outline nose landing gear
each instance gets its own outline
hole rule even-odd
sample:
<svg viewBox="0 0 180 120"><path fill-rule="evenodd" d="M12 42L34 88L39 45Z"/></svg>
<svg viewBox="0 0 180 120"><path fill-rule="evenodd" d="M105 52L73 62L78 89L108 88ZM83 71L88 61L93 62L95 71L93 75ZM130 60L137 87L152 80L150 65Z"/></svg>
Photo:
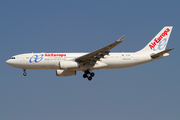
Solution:
<svg viewBox="0 0 180 120"><path fill-rule="evenodd" d="M84 70L83 78L88 78L89 81L93 80L92 79L93 76L94 78L95 74L94 72L89 72L91 71L87 70L85 72Z"/></svg>
<svg viewBox="0 0 180 120"><path fill-rule="evenodd" d="M23 69L24 73L23 74L25 77L27 75L26 70L27 69Z"/></svg>

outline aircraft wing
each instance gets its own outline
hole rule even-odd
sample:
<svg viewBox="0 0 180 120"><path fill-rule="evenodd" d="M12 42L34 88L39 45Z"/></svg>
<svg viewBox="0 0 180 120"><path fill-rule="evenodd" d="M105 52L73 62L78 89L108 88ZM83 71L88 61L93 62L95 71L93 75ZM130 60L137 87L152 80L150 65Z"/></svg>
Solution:
<svg viewBox="0 0 180 120"><path fill-rule="evenodd" d="M79 62L81 64L85 64L85 63L90 65L93 66L95 65L96 61L101 60L99 59L104 58L104 56L109 54L110 52L110 50L123 41L125 36L122 36L122 37L113 43L106 46L93 52L86 54L75 59L75 61Z"/></svg>

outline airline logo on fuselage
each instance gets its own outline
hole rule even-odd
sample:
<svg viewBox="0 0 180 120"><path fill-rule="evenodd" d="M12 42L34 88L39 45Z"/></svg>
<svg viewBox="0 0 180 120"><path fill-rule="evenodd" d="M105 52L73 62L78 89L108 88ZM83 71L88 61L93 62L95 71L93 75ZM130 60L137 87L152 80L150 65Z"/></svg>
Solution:
<svg viewBox="0 0 180 120"><path fill-rule="evenodd" d="M44 54L39 54L41 55L34 55L30 58L29 62L32 63L36 63L40 62L43 58Z"/></svg>
<svg viewBox="0 0 180 120"><path fill-rule="evenodd" d="M168 32L170 32L170 29L168 28L157 38L155 38L153 42L151 42L150 46L149 44L150 49L152 49L160 42L162 42L160 41L165 39L163 39L167 34L168 36ZM166 38L165 42L167 40Z"/></svg>
<svg viewBox="0 0 180 120"><path fill-rule="evenodd" d="M62 57L67 55L65 54L56 54L50 53L52 54L45 54L45 57Z"/></svg>
<svg viewBox="0 0 180 120"><path fill-rule="evenodd" d="M41 61L44 57L64 57L67 55L65 54L55 54L51 53L49 54L45 54L33 55L29 60L30 63L37 63Z"/></svg>

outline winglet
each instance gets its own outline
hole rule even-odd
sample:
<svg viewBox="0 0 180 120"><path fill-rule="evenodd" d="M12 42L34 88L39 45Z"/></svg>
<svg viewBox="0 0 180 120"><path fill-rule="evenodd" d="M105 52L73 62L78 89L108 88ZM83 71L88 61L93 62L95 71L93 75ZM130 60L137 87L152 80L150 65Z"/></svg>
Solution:
<svg viewBox="0 0 180 120"><path fill-rule="evenodd" d="M122 42L124 40L125 36L122 36L121 38L116 41L118 42Z"/></svg>

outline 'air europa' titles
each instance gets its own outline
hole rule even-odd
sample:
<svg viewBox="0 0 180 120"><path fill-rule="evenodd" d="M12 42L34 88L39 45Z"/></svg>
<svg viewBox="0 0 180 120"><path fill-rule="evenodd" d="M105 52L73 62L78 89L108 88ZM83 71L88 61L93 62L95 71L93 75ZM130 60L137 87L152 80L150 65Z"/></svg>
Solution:
<svg viewBox="0 0 180 120"><path fill-rule="evenodd" d="M167 35L170 30L168 27L159 37L154 39L154 42L151 42L150 46L149 44L150 49L154 48L155 47L158 42L159 44L159 41L161 41L163 37Z"/></svg>
<svg viewBox="0 0 180 120"><path fill-rule="evenodd" d="M45 54L45 57L62 57L67 55L65 54L55 54L51 53L53 54Z"/></svg>

